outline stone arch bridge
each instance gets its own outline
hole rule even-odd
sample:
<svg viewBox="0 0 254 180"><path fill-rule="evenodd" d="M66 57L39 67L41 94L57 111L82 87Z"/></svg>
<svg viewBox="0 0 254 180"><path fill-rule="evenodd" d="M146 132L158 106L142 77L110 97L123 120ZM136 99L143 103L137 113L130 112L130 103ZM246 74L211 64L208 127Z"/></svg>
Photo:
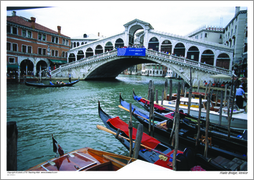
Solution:
<svg viewBox="0 0 254 180"><path fill-rule="evenodd" d="M214 79L208 77L213 74L225 74L229 75L232 73L230 70L219 67L215 67L211 65L202 63L197 63L196 61L185 58L167 54L163 53L153 50L146 49L146 56L117 56L117 50L114 50L94 56L81 60L68 63L53 71L52 72L52 77L67 77L70 72L73 78L78 78L82 80L103 79L115 78L117 76L124 70L131 66L143 63L155 63L160 64L166 66L170 66L173 71L174 71L185 80L190 85L190 67L192 70L192 78L193 86L197 86L199 80L201 82Z"/></svg>
<svg viewBox="0 0 254 180"><path fill-rule="evenodd" d="M91 79L114 78L124 70L134 65L144 63L157 63L169 67L188 83L190 82L190 66L193 70L192 74L193 80L193 85L197 84L199 80L214 80L209 78L212 74L220 74L232 75L233 49L221 44L185 37L163 32L155 31L151 24L137 19L124 24L124 32L109 37L96 40L71 49L68 51L67 60L68 63L51 72L53 77L67 77L70 72L73 78L78 78L86 80ZM128 47L146 47L146 52L145 56L117 56L117 48Z"/></svg>

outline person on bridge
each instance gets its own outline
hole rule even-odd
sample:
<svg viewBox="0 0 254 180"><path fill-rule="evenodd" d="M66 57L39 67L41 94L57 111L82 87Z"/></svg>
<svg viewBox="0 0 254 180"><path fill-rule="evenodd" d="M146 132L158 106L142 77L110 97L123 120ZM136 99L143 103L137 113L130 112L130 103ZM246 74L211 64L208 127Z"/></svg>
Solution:
<svg viewBox="0 0 254 180"><path fill-rule="evenodd" d="M241 84L238 89L237 87L236 94L236 104L241 110L243 107L243 100L246 100L245 91L244 93L243 87ZM243 95L244 97L245 98L242 97Z"/></svg>

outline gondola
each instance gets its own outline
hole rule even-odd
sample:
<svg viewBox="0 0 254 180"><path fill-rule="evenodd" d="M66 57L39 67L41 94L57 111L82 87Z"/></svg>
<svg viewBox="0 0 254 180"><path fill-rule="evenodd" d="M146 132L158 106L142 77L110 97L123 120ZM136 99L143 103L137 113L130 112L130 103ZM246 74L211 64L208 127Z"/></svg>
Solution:
<svg viewBox="0 0 254 180"><path fill-rule="evenodd" d="M168 146L162 143L158 140L150 136L145 133L143 133L141 142L143 146L140 147L139 154L139 158L154 164L156 164L169 169L172 169L173 156L174 150L172 146ZM217 171L230 170L213 162L213 160L209 160L200 154L196 154L193 149L187 148L183 151L177 150L176 163L176 170L181 170L188 171L195 170L196 167L201 167L202 170ZM116 134L116 138L129 150L130 142L126 139L129 137L128 128L128 124L123 121L118 117L112 117L103 111L100 106L100 101L98 104L98 111L99 115L106 127L108 129ZM132 137L135 141L137 129L133 128L133 135ZM144 146L148 147L150 148L144 148Z"/></svg>
<svg viewBox="0 0 254 180"><path fill-rule="evenodd" d="M116 171L124 167L128 164L134 162L136 159L103 151L96 150L88 147L85 147L65 154L59 157L51 159L33 167L27 170L28 171Z"/></svg>
<svg viewBox="0 0 254 180"><path fill-rule="evenodd" d="M243 144L245 147L246 150L247 146L247 130L240 130L232 128L231 127L230 132L231 136L230 136L229 140L236 141L237 141L237 143ZM191 128L197 129L196 128L196 126L198 122L198 117L192 116L187 113L185 113L181 110L180 109L181 119L183 119L185 124ZM228 127L223 126L209 122L209 130L214 133L218 135L216 136L220 136L224 137L228 132ZM171 113L175 111L173 109L169 109L172 111L169 113L164 113L156 112L156 108L154 113L155 113L157 117L159 117L173 120L174 113ZM137 99L138 99L133 89L133 97L145 110L150 111L150 106L148 106L148 105L138 101ZM200 117L201 128L202 127L206 127L206 120L203 118L205 117ZM163 107L165 106L158 105L157 106ZM147 99L141 98L145 100ZM138 108L136 107L135 107L136 109ZM139 111L141 111L140 108ZM237 138L240 137L242 138Z"/></svg>
<svg viewBox="0 0 254 180"><path fill-rule="evenodd" d="M246 154L247 156L247 140L236 138L238 137L232 137L228 140L227 134L219 132L212 130L214 131L209 131L208 135L209 139L208 154L217 156L221 155L230 159L236 157L243 160L247 159ZM198 153L203 153L205 148L205 129L201 128L200 131L200 139L196 146L196 136L197 132L196 125L190 124L190 122L184 118L180 120L180 125L179 142L185 145L197 149ZM172 129L173 123L174 122L169 119L164 122L156 122L156 124L151 123L151 125L154 130L154 132L165 137L170 137ZM143 115L139 110L143 110L136 106L132 105L132 115L141 123L148 128L149 126L149 118ZM129 112L129 103L123 100L120 94L120 100L121 108ZM168 145L170 144L169 140L168 142L163 142ZM163 123L167 125L163 126Z"/></svg>
<svg viewBox="0 0 254 180"><path fill-rule="evenodd" d="M143 107L147 110L149 111L150 109L150 101L146 99L141 97L142 96L137 96L134 91L134 88L133 90L133 99L136 101ZM171 109L166 107L161 106L157 104L154 104L154 111L158 112L159 113L168 113L173 111L175 111Z"/></svg>
<svg viewBox="0 0 254 180"><path fill-rule="evenodd" d="M28 86L43 87L60 87L71 86L79 82L79 79L77 80L63 84L53 84L53 85L41 83L29 82L26 81L25 84Z"/></svg>

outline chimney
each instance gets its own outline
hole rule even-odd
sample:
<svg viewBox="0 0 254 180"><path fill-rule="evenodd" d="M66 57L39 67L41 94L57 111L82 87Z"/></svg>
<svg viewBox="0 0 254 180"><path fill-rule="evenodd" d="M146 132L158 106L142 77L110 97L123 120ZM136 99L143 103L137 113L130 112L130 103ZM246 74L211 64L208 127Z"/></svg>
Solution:
<svg viewBox="0 0 254 180"><path fill-rule="evenodd" d="M36 18L32 17L31 18L31 26L34 30L35 28L35 24Z"/></svg>
<svg viewBox="0 0 254 180"><path fill-rule="evenodd" d="M12 16L16 16L16 11L13 11L12 14Z"/></svg>
<svg viewBox="0 0 254 180"><path fill-rule="evenodd" d="M100 32L98 32L98 37L100 37Z"/></svg>
<svg viewBox="0 0 254 180"><path fill-rule="evenodd" d="M61 33L61 26L57 26L58 31L58 35L62 34Z"/></svg>
<svg viewBox="0 0 254 180"><path fill-rule="evenodd" d="M240 6L236 6L235 9L235 17L237 15L240 10Z"/></svg>

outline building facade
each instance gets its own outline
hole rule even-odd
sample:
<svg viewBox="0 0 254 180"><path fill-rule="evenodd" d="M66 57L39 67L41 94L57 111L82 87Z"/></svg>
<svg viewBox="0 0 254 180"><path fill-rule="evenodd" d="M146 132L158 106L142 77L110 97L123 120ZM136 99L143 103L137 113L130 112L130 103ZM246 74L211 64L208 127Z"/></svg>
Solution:
<svg viewBox="0 0 254 180"><path fill-rule="evenodd" d="M235 72L235 74L239 77L247 77L247 59L248 33L247 14L247 10L240 10L239 6L235 7L235 15L228 24L224 28L220 27L204 26L196 30L188 35L187 36L191 38L207 41L211 42L225 45L228 47L232 48L234 50L234 54L232 64L232 68Z"/></svg>
<svg viewBox="0 0 254 180"><path fill-rule="evenodd" d="M247 40L248 35L247 14L247 10L240 10L240 7L235 7L235 15L231 21L229 22L225 28L223 36L223 44L234 49L234 55L233 68L235 72L235 74L241 77L247 77L247 53L248 38Z"/></svg>
<svg viewBox="0 0 254 180"><path fill-rule="evenodd" d="M61 26L57 26L57 31L52 30L46 27L36 23L36 18L32 17L30 19L24 18L26 17L17 16L14 10L12 16L7 16L7 76L14 76L20 80L23 76L30 75L39 76L39 72L45 72L57 68L61 64L67 63L67 53L70 49L70 37L61 34ZM45 73L41 75L46 75Z"/></svg>

